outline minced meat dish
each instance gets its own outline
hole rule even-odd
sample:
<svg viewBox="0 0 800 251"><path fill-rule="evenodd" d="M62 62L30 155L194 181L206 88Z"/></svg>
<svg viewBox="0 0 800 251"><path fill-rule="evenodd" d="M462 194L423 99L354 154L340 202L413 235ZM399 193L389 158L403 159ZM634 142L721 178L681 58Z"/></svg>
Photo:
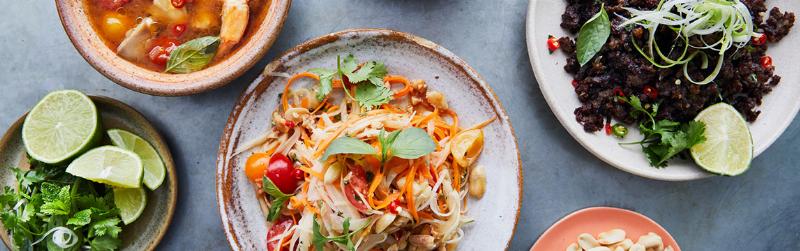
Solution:
<svg viewBox="0 0 800 251"><path fill-rule="evenodd" d="M601 1L567 0L568 4L562 18L561 26L576 35L583 24L599 11L603 2L611 22L611 34L603 47L588 64L581 68L577 58L575 41L569 37L562 37L558 41L568 57L564 70L574 75L573 85L582 105L574 111L576 118L587 132L600 131L610 119L632 124L637 120L629 114L631 106L619 100L618 96L636 96L647 106L660 103L657 118L683 122L690 121L706 107L721 102L731 103L749 122L755 121L760 113L758 109L764 95L769 93L781 80L780 76L774 74L774 66L762 62L770 43L778 42L787 35L795 20L795 15L773 7L768 13L764 0L741 0L749 9L758 32L766 35L766 43L751 43L740 49L733 48L726 54L722 68L715 80L707 85L695 85L685 78L682 67L660 68L654 66L635 49L633 42L641 44L647 39L648 34L644 28L636 26L618 27L625 20L620 16L629 16L624 7L649 10L657 8L659 0L607 0ZM700 69L699 62L690 62L688 66L689 75L694 79L704 79L710 70ZM674 33L662 27L656 34L656 40L662 45L673 44ZM700 45L700 41L696 38L690 38L689 43ZM715 55L709 55L709 61L717 62Z"/></svg>

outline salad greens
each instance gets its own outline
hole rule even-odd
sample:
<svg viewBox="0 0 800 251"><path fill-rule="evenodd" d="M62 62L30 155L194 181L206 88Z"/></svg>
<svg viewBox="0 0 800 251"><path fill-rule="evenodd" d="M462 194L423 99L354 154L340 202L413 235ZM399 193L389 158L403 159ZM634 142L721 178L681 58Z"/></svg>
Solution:
<svg viewBox="0 0 800 251"><path fill-rule="evenodd" d="M702 143L706 140L705 135L705 124L698 121L691 121L687 123L682 123L669 120L655 120L659 105L654 103L649 110L645 108L637 97L632 95L630 98L619 97L619 99L632 106L634 110L630 114L635 117L643 114L647 117L639 122L639 128L644 137L642 141L622 144L640 144L651 166L656 167L665 167L669 159L682 152L689 149L694 145Z"/></svg>
<svg viewBox="0 0 800 251"><path fill-rule="evenodd" d="M611 30L611 26L608 14L602 4L599 12L585 23L581 28L578 34L576 55L579 63L582 67L589 62L602 48L610 36Z"/></svg>
<svg viewBox="0 0 800 251"><path fill-rule="evenodd" d="M112 188L93 183L64 172L64 167L48 165L29 159L32 169L27 171L11 168L16 173L17 187L5 187L0 195L1 219L3 224L11 234L13 245L20 250L78 250L82 247L88 247L94 250L115 250L121 245L119 234L122 230L118 210L114 204Z"/></svg>

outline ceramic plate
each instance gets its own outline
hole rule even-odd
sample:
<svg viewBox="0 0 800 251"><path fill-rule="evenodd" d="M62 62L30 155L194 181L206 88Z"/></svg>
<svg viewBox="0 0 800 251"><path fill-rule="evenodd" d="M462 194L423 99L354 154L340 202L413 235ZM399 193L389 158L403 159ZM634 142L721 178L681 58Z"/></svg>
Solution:
<svg viewBox="0 0 800 251"><path fill-rule="evenodd" d="M344 31L323 36L304 43L290 50L267 66L264 73L245 91L231 113L221 140L217 164L217 197L224 228L231 246L235 250L255 250L264 248L268 223L262 213L253 187L243 171L248 152L233 156L234 149L241 144L261 135L270 128L271 114L278 104L278 97L287 82L284 77L272 77L281 73L293 74L317 67L333 67L337 56L352 53L361 60L375 60L384 62L391 74L401 74L410 78L426 80L430 89L442 91L449 99L450 106L459 113L460 124L471 125L495 116L499 119L484 129L486 146L479 160L487 169L487 195L480 200L469 200L469 215L477 220L475 224L465 227L465 235L460 246L470 250L502 250L507 248L515 227L520 207L522 183L519 154L512 127L502 106L485 81L462 60L449 51L427 40L404 33L386 30L361 29Z"/></svg>
<svg viewBox="0 0 800 251"><path fill-rule="evenodd" d="M619 141L602 133L587 133L576 120L573 111L581 105L571 85L572 77L562 68L566 62L566 55L560 51L550 55L546 47L546 40L549 34L559 37L572 34L560 27L561 17L567 2L561 0L536 0L530 1L527 20L527 43L529 55L535 75L541 91L553 112L564 127L578 142L600 159L622 170L641 176L653 179L674 181L699 179L712 176L687 160L672 160L669 167L661 169L650 167L639 147L624 148L617 145ZM763 103L759 108L762 112L757 121L750 124L756 156L765 151L782 133L790 124L800 108L800 84L800 72L792 69L800 58L796 52L795 45L800 43L800 31L796 28L779 43L770 45L768 53L773 57L776 67L776 74L782 76L781 84L763 99ZM780 1L781 10L795 12L800 11L800 1ZM633 139L642 138L636 129L627 137ZM778 1L767 1L772 5Z"/></svg>
<svg viewBox="0 0 800 251"><path fill-rule="evenodd" d="M123 243L121 250L155 250L168 228L171 221L175 206L177 194L177 180L173 160L166 143L153 126L140 113L129 106L119 101L105 97L91 96L101 115L103 129L117 128L127 130L140 136L152 144L159 153L165 164L167 175L161 186L155 191L147 190L147 205L140 218L130 225L124 226L121 235ZM12 186L16 184L14 173L8 167L26 166L25 150L21 137L21 130L24 116L12 125L5 134L0 142L0 182L1 186ZM3 227L0 234L7 248L10 243L10 239Z"/></svg>
<svg viewBox="0 0 800 251"><path fill-rule="evenodd" d="M607 207L593 207L577 211L561 219L543 233L531 249L531 251L541 251L564 250L572 243L577 241L577 236L583 233L589 233L596 237L599 233L618 228L626 231L626 238L631 239L635 244L640 236L653 232L661 236L665 246L671 245L675 251L681 250L672 236L662 227L656 222L641 214L631 211L623 209Z"/></svg>

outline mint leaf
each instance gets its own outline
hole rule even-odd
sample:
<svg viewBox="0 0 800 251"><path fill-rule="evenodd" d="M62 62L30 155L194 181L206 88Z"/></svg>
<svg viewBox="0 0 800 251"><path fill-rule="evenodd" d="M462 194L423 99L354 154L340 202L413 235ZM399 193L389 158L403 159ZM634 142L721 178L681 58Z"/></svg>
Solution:
<svg viewBox="0 0 800 251"><path fill-rule="evenodd" d="M332 84L333 78L337 73L338 71L321 68L315 68L308 71L319 76L320 80L320 86L316 94L316 98L321 101L332 91Z"/></svg>
<svg viewBox="0 0 800 251"><path fill-rule="evenodd" d="M369 83L361 83L357 85L355 94L354 95L354 99L358 102L360 106L367 110L371 110L375 107L385 104L391 101L392 97L392 92L390 89L383 86L380 86Z"/></svg>
<svg viewBox="0 0 800 251"><path fill-rule="evenodd" d="M397 157L405 159L417 159L434 151L436 147L435 143L427 133L426 131L416 127L412 127L401 130L397 135L391 146L391 154L393 157Z"/></svg>
<svg viewBox="0 0 800 251"><path fill-rule="evenodd" d="M77 227L81 227L91 223L92 209L86 209L76 213L67 221L67 225L72 225Z"/></svg>
<svg viewBox="0 0 800 251"><path fill-rule="evenodd" d="M323 161L328 159L331 155L342 154L374 154L376 151L372 146L360 140L346 136L343 136L336 139L329 145L324 154L322 158Z"/></svg>

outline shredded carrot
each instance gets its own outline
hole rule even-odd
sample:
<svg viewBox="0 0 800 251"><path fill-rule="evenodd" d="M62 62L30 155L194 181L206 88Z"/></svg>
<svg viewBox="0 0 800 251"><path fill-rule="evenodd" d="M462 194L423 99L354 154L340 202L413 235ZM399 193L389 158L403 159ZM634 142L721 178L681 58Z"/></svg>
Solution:
<svg viewBox="0 0 800 251"><path fill-rule="evenodd" d="M460 186L460 182L461 176L460 171L460 167L455 159L454 160L453 158L451 167L453 170L453 184L455 189L458 190Z"/></svg>
<svg viewBox="0 0 800 251"><path fill-rule="evenodd" d="M459 131L459 122L458 115L453 111L449 109L448 109L444 111L444 113L450 115L453 120L453 122L451 126L450 127L450 131L451 129L450 135L456 135Z"/></svg>
<svg viewBox="0 0 800 251"><path fill-rule="evenodd" d="M416 171L416 164L411 164L411 170L407 173L405 184L405 189L404 187L406 197L407 205L409 213L412 215L415 221L418 221L419 216L418 216L414 200L415 195L413 189L414 178Z"/></svg>
<svg viewBox="0 0 800 251"><path fill-rule="evenodd" d="M328 138L322 141L319 146L317 152L315 152L314 156L315 158L319 158L324 152L333 140L337 138L347 127L348 125L358 118L354 116L354 117L345 122Z"/></svg>
<svg viewBox="0 0 800 251"><path fill-rule="evenodd" d="M383 175L384 174L379 171L375 176L373 179L368 191L368 201L371 207L376 208L373 198L374 197L374 193L380 183L383 179Z"/></svg>
<svg viewBox="0 0 800 251"><path fill-rule="evenodd" d="M401 196L404 195L400 192L396 192L387 196L385 199L376 203L377 205L373 208L378 209L386 208L389 204L390 204L396 200Z"/></svg>
<svg viewBox="0 0 800 251"><path fill-rule="evenodd" d="M328 97L325 97L317 106L311 113L311 114L315 114L316 113L327 103Z"/></svg>
<svg viewBox="0 0 800 251"><path fill-rule="evenodd" d="M496 115L491 118L475 125L465 130L481 129L483 128L497 119L497 117Z"/></svg>
<svg viewBox="0 0 800 251"><path fill-rule="evenodd" d="M394 83L398 83L403 84L403 88L397 91L393 94L394 98L399 98L404 96L411 92L411 84L408 79L402 76L394 75L388 75L384 77L384 82L387 82L391 84Z"/></svg>
<svg viewBox="0 0 800 251"><path fill-rule="evenodd" d="M418 120L414 121L412 121L412 124L417 127L421 124L427 122L427 121L436 117L438 117L439 111L438 113L438 109L434 109L434 111L422 117Z"/></svg>
<svg viewBox="0 0 800 251"><path fill-rule="evenodd" d="M299 169L320 179L324 179L324 175L311 169L310 168L303 165L296 167Z"/></svg>
<svg viewBox="0 0 800 251"><path fill-rule="evenodd" d="M289 106L288 101L288 99L290 88L294 81L300 78L305 77L314 79L318 81L319 80L319 76L315 74L308 72L303 72L296 74L289 78L285 87L283 93L281 97L282 106L284 111L288 110Z"/></svg>

